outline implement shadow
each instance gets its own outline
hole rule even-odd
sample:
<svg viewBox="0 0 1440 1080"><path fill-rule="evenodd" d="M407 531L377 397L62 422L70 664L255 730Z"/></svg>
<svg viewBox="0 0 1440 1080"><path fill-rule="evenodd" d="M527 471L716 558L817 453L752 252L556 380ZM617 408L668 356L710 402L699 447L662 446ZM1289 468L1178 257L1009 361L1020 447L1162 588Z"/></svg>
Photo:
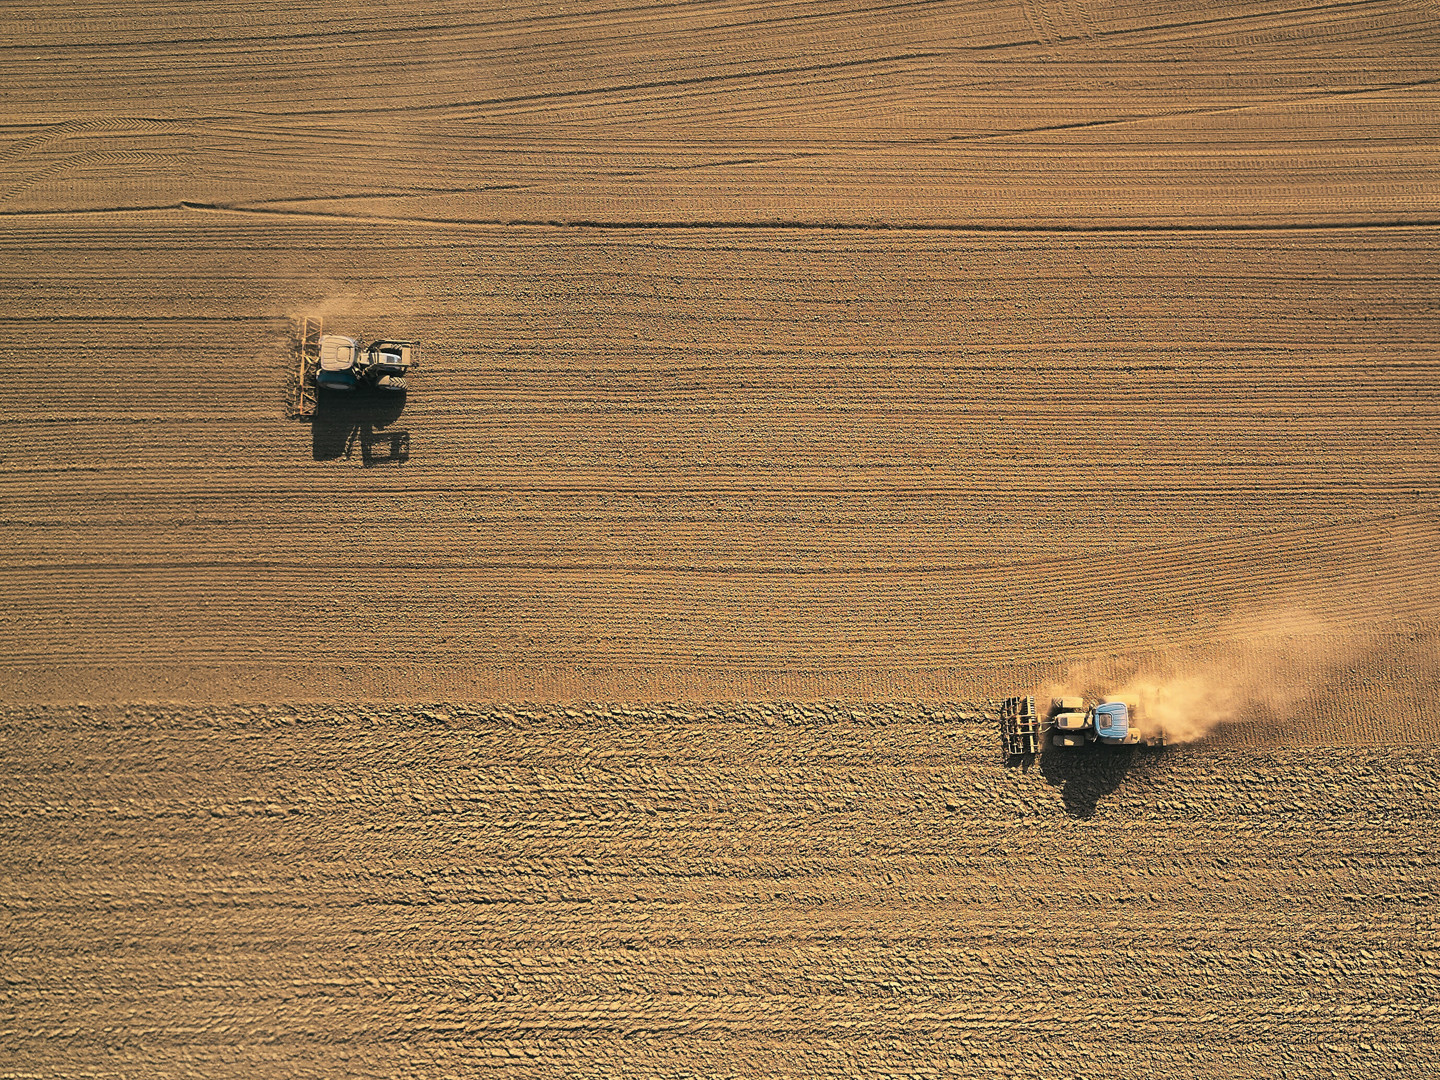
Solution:
<svg viewBox="0 0 1440 1080"><path fill-rule="evenodd" d="M363 464L367 466L409 460L410 432L390 428L399 418L406 405L406 392L361 388L350 392L319 390L316 410L312 419L312 457L318 462L352 457L357 443L360 447Z"/></svg>
<svg viewBox="0 0 1440 1080"><path fill-rule="evenodd" d="M1040 755L1040 770L1048 785L1060 788L1061 798L1068 816L1086 819L1094 816L1100 801L1117 790L1129 773L1135 770L1146 771L1165 751L1159 747L1091 745L1070 749L1047 747Z"/></svg>

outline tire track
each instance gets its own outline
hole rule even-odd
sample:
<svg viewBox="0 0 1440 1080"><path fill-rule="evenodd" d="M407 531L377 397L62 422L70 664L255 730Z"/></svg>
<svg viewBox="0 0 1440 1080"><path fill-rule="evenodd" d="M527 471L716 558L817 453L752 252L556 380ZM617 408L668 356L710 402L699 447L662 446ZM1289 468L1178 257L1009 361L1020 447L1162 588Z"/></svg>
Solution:
<svg viewBox="0 0 1440 1080"><path fill-rule="evenodd" d="M14 162L49 146L76 136L97 132L167 132L186 125L178 121L136 117L116 117L102 120L74 120L50 127L34 135L16 142L0 155L0 172L6 169Z"/></svg>

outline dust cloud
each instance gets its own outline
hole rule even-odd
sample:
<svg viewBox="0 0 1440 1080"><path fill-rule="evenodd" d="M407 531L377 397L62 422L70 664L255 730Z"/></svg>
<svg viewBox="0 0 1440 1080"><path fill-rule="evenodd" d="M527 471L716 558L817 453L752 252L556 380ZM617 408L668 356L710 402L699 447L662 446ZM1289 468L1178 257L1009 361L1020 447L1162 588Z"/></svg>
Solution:
<svg viewBox="0 0 1440 1080"><path fill-rule="evenodd" d="M1327 621L1301 610L1269 612L1232 623L1218 643L1203 647L1161 649L1142 658L1111 658L1073 664L1061 679L1033 691L1041 709L1054 697L1079 695L1092 701L1121 700L1135 707L1132 725L1144 738L1162 733L1168 743L1194 742L1222 725L1253 720L1296 719L1339 669L1351 662L1364 643L1359 629Z"/></svg>
<svg viewBox="0 0 1440 1080"><path fill-rule="evenodd" d="M320 298L290 305L285 315L291 320L297 322L306 317L322 319L326 322L361 319L384 311L384 303L362 295L358 291L341 289L336 283L324 282L318 288L303 290L307 295L316 295Z"/></svg>

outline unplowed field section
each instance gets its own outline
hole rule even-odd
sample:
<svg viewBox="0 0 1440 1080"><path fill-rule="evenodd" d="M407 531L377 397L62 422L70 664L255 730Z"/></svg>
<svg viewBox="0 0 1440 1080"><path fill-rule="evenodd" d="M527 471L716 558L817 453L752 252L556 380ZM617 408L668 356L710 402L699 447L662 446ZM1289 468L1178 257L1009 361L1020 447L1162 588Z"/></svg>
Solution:
<svg viewBox="0 0 1440 1080"><path fill-rule="evenodd" d="M857 3L479 6L470 3L198 4L15 7L0 32L0 326L11 360L0 398L0 698L11 700L986 700L1079 659L1219 647L1296 611L1341 653L1362 646L1348 673L1367 704L1317 704L1359 740L1379 712L1417 725L1437 685L1440 413L1440 163L1436 9L1429 3ZM332 331L417 338L425 363L405 406L324 412L312 427L286 420L292 316L322 313Z"/></svg>
<svg viewBox="0 0 1440 1080"><path fill-rule="evenodd" d="M661 712L315 713L8 711L0 799L4 964L0 1073L9 1076L402 1076L747 1077L771 1075L1192 1077L1431 1076L1437 1063L1439 828L1434 748L1246 751L1223 745L1049 761L1029 773L997 765L990 726L937 710Z"/></svg>
<svg viewBox="0 0 1440 1080"><path fill-rule="evenodd" d="M250 210L457 220L608 222L700 221L1027 226L1419 222L1440 220L1440 149L1433 138L1440 88L1434 62L1440 39L1434 0L1351 0L1342 3L1083 0L866 4L865 0L478 5L467 0L345 4L189 2L152 9L97 4L84 19L50 5L12 13L1 33L5 114L16 141L0 154L0 209L58 209L205 202Z"/></svg>
<svg viewBox="0 0 1440 1080"><path fill-rule="evenodd" d="M1409 650L1424 675L1389 687L1410 712L1434 689L1440 421L1435 233L1427 229L1165 236L1046 237L674 229L625 231L272 222L168 211L0 222L1 331L37 359L4 385L0 649L6 695L13 697L528 698L990 697L1079 656L1201 645L1228 635L1235 619L1298 608L1375 639L1378 679ZM312 427L283 419L287 308L329 304L352 324L425 341L426 366L401 416L381 433L323 417ZM365 467L363 440L408 431L409 462Z"/></svg>

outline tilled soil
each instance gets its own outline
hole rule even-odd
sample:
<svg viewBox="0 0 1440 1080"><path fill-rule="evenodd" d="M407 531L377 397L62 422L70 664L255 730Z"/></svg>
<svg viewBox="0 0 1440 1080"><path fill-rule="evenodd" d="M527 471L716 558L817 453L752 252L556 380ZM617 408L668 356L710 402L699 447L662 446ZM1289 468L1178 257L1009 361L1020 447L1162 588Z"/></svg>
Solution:
<svg viewBox="0 0 1440 1080"><path fill-rule="evenodd" d="M1429 1076L1437 1064L1437 765L1434 746L1245 749L1221 738L1195 747L1050 755L1026 769L999 765L991 719L965 708L720 707L707 709L434 708L426 709L13 709L4 715L4 1076L516 1075L749 1077L754 1075Z"/></svg>

